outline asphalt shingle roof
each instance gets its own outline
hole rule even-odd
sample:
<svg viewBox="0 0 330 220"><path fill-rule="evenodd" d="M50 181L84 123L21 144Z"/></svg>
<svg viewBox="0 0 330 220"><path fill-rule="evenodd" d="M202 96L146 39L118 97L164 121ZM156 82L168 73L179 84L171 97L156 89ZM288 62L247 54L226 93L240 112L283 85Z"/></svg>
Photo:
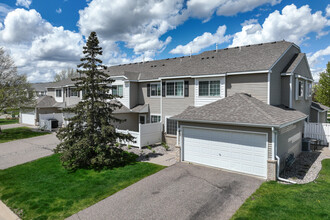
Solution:
<svg viewBox="0 0 330 220"><path fill-rule="evenodd" d="M105 71L111 76L116 76L123 75L133 80L136 79L142 80L157 79L160 77L181 76L187 76L217 74L232 72L253 71L268 70L278 59L293 43L285 41L278 41L280 42L275 42L251 45L239 47L221 49L217 51L207 51L197 55L172 58L167 59L134 63L108 67Z"/></svg>
<svg viewBox="0 0 330 220"><path fill-rule="evenodd" d="M282 107L271 106L247 94L242 93L238 93L233 95L200 107L190 107L180 114L172 117L173 119L187 121L202 121L214 123L245 124L258 125L279 126L294 121L306 118L306 115L298 111Z"/></svg>
<svg viewBox="0 0 330 220"><path fill-rule="evenodd" d="M305 55L305 53L301 53L297 54L293 57L289 63L283 71L283 73L290 73L295 70L293 69L298 65L300 61Z"/></svg>

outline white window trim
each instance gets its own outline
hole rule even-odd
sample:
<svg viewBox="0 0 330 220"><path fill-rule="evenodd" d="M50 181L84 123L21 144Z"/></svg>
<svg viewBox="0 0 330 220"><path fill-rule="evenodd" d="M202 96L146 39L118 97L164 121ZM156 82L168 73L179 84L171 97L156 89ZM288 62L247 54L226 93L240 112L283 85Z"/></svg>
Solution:
<svg viewBox="0 0 330 220"><path fill-rule="evenodd" d="M198 80L198 97L204 98L208 98L221 97L221 79L200 79L202 80ZM219 95L214 96L210 96L210 84L211 81L219 81L220 85L219 83L219 90L220 88L219 93L220 91ZM207 81L209 82L208 94L209 94L208 96L200 96L199 93L200 89L199 82L202 82L203 80L204 82Z"/></svg>
<svg viewBox="0 0 330 220"><path fill-rule="evenodd" d="M113 84L111 85L112 87L116 86L118 91L118 86L122 86L122 92L123 94L121 95L117 95L123 97L124 95L124 86L123 84ZM111 93L113 96L113 88L111 88Z"/></svg>
<svg viewBox="0 0 330 220"><path fill-rule="evenodd" d="M71 94L72 90L78 89L75 87L69 87L69 97L78 97L78 92L79 92L81 91L77 91L77 95L71 95L72 93ZM55 93L56 93L56 92L55 91Z"/></svg>
<svg viewBox="0 0 330 220"><path fill-rule="evenodd" d="M162 122L162 119L161 114L150 114L150 123L152 123L151 117L154 116L159 116L160 117L160 121L156 123Z"/></svg>
<svg viewBox="0 0 330 220"><path fill-rule="evenodd" d="M150 83L150 97L153 98L159 98L163 95L161 94L162 92L161 83L159 82L153 82L155 83ZM153 96L151 90L152 85L158 85L160 89L160 95Z"/></svg>
<svg viewBox="0 0 330 220"><path fill-rule="evenodd" d="M166 130L164 131L168 137L169 136L175 137L176 135L171 134L167 134L167 119L171 118L173 116L165 116L165 124L164 122L165 126L164 129Z"/></svg>
<svg viewBox="0 0 330 220"><path fill-rule="evenodd" d="M184 92L185 92L184 85L184 80L169 80L165 82L166 86L165 91L166 97L171 98L184 98L184 95L185 95ZM182 82L183 84L182 90L183 89L182 93L183 95L181 96L171 95L167 95L167 83L175 83L178 82ZM174 95L175 93L175 84L174 86Z"/></svg>

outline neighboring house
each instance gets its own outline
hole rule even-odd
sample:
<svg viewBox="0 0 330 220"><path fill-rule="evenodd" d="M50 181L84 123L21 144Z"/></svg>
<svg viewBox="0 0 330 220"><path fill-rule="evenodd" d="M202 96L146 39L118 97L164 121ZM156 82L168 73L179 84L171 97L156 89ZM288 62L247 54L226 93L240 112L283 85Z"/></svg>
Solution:
<svg viewBox="0 0 330 220"><path fill-rule="evenodd" d="M309 121L311 122L322 123L327 123L328 112L330 108L326 106L316 102L312 102L311 106L310 119Z"/></svg>
<svg viewBox="0 0 330 220"><path fill-rule="evenodd" d="M31 86L34 91L33 90L34 94L33 94L36 98L40 97L48 95L47 94L47 87L53 83L32 83Z"/></svg>
<svg viewBox="0 0 330 220"><path fill-rule="evenodd" d="M270 179L275 179L277 156L282 160L279 168L283 169L286 157L292 152L296 156L300 153L304 122L311 115L311 100L312 77L305 53L301 53L299 47L293 43L284 41L275 42L223 49L204 52L198 55L180 57L121 65L109 67L105 70L114 81L112 93L123 97L118 100L125 106L116 112L117 116L126 120L125 124L120 124L117 128L139 132L139 124L159 123L163 125L164 140L169 144L181 146L181 159L183 160L251 174ZM68 79L48 86L46 94L55 98L57 108L74 105L80 101L83 94L75 91L73 82Z"/></svg>

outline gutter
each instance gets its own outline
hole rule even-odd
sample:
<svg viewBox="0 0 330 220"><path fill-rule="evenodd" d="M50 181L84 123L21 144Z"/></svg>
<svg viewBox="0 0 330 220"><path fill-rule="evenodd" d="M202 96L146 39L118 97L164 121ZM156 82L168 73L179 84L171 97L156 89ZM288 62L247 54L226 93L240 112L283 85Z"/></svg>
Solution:
<svg viewBox="0 0 330 220"><path fill-rule="evenodd" d="M279 177L279 171L280 159L276 154L277 164L277 173L276 171L277 175L276 175L278 180L284 182L290 183L293 184L298 184L294 181L293 181Z"/></svg>

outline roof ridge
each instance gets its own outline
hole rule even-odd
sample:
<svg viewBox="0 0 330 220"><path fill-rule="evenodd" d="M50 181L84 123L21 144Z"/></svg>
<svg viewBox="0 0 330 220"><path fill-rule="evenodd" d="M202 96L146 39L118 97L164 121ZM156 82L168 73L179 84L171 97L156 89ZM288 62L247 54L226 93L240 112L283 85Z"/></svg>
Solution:
<svg viewBox="0 0 330 220"><path fill-rule="evenodd" d="M246 101L255 106L256 110L257 110L268 119L272 121L273 122L275 121L273 117L272 117L266 112L257 105L254 103L248 98L246 97L249 95L242 93L240 93L240 96ZM258 101L263 102L251 96L249 97L252 98L253 98L257 100Z"/></svg>

